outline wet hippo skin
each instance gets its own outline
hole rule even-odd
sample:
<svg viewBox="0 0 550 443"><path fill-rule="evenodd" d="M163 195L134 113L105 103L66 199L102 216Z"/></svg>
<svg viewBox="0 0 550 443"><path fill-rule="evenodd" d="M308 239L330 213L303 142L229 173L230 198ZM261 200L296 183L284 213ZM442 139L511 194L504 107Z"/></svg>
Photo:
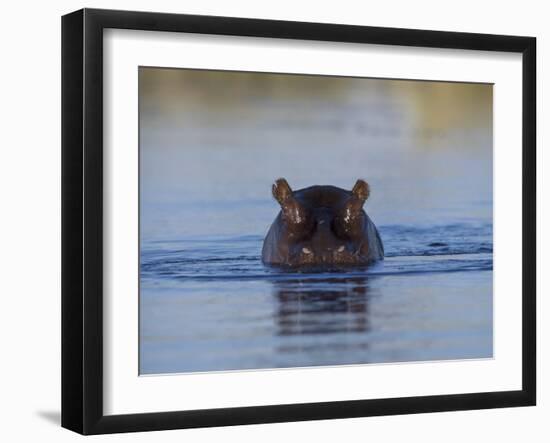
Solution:
<svg viewBox="0 0 550 443"><path fill-rule="evenodd" d="M280 177L274 184L272 190L273 195L282 208L270 228L264 240L262 252L262 261L266 264L293 267L316 266L364 265L383 259L384 253L382 241L376 227L362 208L370 193L369 185L363 180L358 180L351 191L332 186L315 186L293 191L285 179Z"/></svg>

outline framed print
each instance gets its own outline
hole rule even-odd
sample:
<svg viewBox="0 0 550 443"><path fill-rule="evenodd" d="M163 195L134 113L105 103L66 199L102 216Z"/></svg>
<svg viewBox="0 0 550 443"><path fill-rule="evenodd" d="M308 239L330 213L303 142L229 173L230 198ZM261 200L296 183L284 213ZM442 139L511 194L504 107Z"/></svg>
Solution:
<svg viewBox="0 0 550 443"><path fill-rule="evenodd" d="M535 405L536 393L536 325L535 38L236 18L84 9L62 17L62 426L83 434L93 434Z"/></svg>

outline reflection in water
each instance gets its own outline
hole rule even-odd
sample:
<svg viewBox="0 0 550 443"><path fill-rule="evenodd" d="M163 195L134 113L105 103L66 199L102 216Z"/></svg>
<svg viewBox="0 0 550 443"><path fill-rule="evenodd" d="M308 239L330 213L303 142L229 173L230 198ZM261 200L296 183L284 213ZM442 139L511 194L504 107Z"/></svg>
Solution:
<svg viewBox="0 0 550 443"><path fill-rule="evenodd" d="M283 360L312 361L318 360L323 354L327 364L339 363L334 356L349 355L342 359L340 363L353 363L355 360L345 361L351 355L363 355L358 360L368 363L369 302L367 278L361 277L331 277L320 279L302 278L286 281L274 281L274 294L277 300L277 309L274 317L276 324L275 329L278 336L288 338L276 347L276 351Z"/></svg>
<svg viewBox="0 0 550 443"><path fill-rule="evenodd" d="M368 331L368 315L367 282L366 278L339 278L335 277L312 281L304 279L299 279L281 282L274 281L275 295L278 301L278 310L276 316L279 335L321 334L359 332Z"/></svg>

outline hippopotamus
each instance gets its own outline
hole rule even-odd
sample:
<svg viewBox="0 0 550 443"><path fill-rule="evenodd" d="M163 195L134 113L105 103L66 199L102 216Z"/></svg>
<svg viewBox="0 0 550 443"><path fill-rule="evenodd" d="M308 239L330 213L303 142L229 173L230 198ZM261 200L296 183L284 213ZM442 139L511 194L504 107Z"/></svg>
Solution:
<svg viewBox="0 0 550 443"><path fill-rule="evenodd" d="M264 240L262 251L262 261L266 264L293 268L307 266L331 267L345 265L364 266L384 258L384 250L381 238L376 227L362 208L370 193L368 182L358 179L351 191L328 185L317 185L294 191L290 187L285 178L280 178L272 185L272 194L281 207Z"/></svg>

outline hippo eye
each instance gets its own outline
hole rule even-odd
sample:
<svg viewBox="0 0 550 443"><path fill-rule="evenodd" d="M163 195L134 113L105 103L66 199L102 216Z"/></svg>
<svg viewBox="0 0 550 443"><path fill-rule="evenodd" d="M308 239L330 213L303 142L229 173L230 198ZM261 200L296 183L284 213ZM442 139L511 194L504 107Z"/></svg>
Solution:
<svg viewBox="0 0 550 443"><path fill-rule="evenodd" d="M343 252L345 248L343 245L341 246L336 250L339 252Z"/></svg>
<svg viewBox="0 0 550 443"><path fill-rule="evenodd" d="M302 250L303 253L307 254L311 254L312 252L309 248L305 247L303 247Z"/></svg>

